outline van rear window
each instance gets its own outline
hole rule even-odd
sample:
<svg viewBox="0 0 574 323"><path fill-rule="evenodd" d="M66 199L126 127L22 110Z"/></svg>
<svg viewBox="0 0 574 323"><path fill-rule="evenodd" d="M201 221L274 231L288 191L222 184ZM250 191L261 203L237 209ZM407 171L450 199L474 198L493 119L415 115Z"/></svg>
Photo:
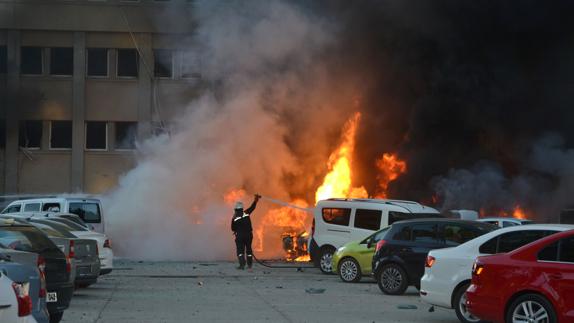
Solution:
<svg viewBox="0 0 574 323"><path fill-rule="evenodd" d="M327 223L331 224L348 226L350 222L351 209L343 208L322 208L322 214L323 220Z"/></svg>
<svg viewBox="0 0 574 323"><path fill-rule="evenodd" d="M100 208L98 203L82 202L70 202L69 205L69 212L78 215L84 222L89 223L101 223L101 213Z"/></svg>

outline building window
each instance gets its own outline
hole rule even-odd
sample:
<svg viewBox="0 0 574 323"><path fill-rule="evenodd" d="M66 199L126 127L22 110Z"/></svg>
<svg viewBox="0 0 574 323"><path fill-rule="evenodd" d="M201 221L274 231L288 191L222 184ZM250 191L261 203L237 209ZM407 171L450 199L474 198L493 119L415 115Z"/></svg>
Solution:
<svg viewBox="0 0 574 323"><path fill-rule="evenodd" d="M154 73L155 77L170 78L172 77L173 63L173 54L171 50L161 49L155 49L154 52Z"/></svg>
<svg viewBox="0 0 574 323"><path fill-rule="evenodd" d="M50 48L50 74L53 75L65 76L69 76L73 75L73 48L65 47L58 47L56 48Z"/></svg>
<svg viewBox="0 0 574 323"><path fill-rule="evenodd" d="M49 149L72 149L72 121L52 121L50 125L50 144Z"/></svg>
<svg viewBox="0 0 574 323"><path fill-rule="evenodd" d="M25 148L39 149L41 146L42 133L43 125L42 121L34 120L27 120L25 121L21 121L19 127L19 146Z"/></svg>
<svg viewBox="0 0 574 323"><path fill-rule="evenodd" d="M104 77L108 77L108 49L104 48L87 48L87 76Z"/></svg>
<svg viewBox="0 0 574 323"><path fill-rule="evenodd" d="M5 46L0 46L0 74L8 73L7 72L7 47Z"/></svg>
<svg viewBox="0 0 574 323"><path fill-rule="evenodd" d="M42 48L38 47L21 47L21 74L30 75L43 75L43 53Z"/></svg>
<svg viewBox="0 0 574 323"><path fill-rule="evenodd" d="M137 133L137 122L116 122L115 127L115 150L128 150L135 149L135 144Z"/></svg>
<svg viewBox="0 0 574 323"><path fill-rule="evenodd" d="M193 52L188 51L186 52L182 52L181 59L181 76L184 78L197 78L201 77L200 66L200 60L197 54Z"/></svg>
<svg viewBox="0 0 574 323"><path fill-rule="evenodd" d="M117 77L138 77L138 55L136 49L117 49Z"/></svg>
<svg viewBox="0 0 574 323"><path fill-rule="evenodd" d="M107 122L86 122L86 150L107 150Z"/></svg>

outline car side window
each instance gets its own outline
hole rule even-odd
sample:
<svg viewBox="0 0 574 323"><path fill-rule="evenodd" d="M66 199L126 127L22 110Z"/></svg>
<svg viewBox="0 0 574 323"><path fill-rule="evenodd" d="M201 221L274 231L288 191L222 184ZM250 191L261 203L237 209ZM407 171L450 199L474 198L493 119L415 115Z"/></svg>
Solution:
<svg viewBox="0 0 574 323"><path fill-rule="evenodd" d="M388 225L390 225L394 223L394 222L411 219L414 217L408 213L406 213L394 211L389 211L388 214Z"/></svg>
<svg viewBox="0 0 574 323"><path fill-rule="evenodd" d="M560 240L559 262L563 262L574 263L574 237L571 237Z"/></svg>
<svg viewBox="0 0 574 323"><path fill-rule="evenodd" d="M24 212L36 212L40 211L41 204L39 203L28 203L30 204L25 204L24 208Z"/></svg>
<svg viewBox="0 0 574 323"><path fill-rule="evenodd" d="M444 224L442 232L443 234L442 240L443 239L447 246L456 246L463 243L473 239L485 233L477 229L469 226L455 223Z"/></svg>
<svg viewBox="0 0 574 323"><path fill-rule="evenodd" d="M498 238L500 237L494 237L481 245L479 248L479 253L484 254L495 254L497 249L498 242Z"/></svg>
<svg viewBox="0 0 574 323"><path fill-rule="evenodd" d="M21 204L16 204L9 207L1 213L4 213L2 214L12 213L16 213L20 212L21 208Z"/></svg>
<svg viewBox="0 0 574 323"><path fill-rule="evenodd" d="M399 227L397 231L393 234L393 240L406 241L410 241L411 239L411 227L407 225L406 225L402 227Z"/></svg>
<svg viewBox="0 0 574 323"><path fill-rule="evenodd" d="M376 231L380 228L381 219L382 215L382 211L378 210L357 209L355 215L354 227L359 228Z"/></svg>
<svg viewBox="0 0 574 323"><path fill-rule="evenodd" d="M437 243L436 229L436 225L432 224L421 224L417 225L412 225L412 241L422 243Z"/></svg>
<svg viewBox="0 0 574 323"><path fill-rule="evenodd" d="M507 227L516 226L519 224L509 221L503 221L503 227Z"/></svg>
<svg viewBox="0 0 574 323"><path fill-rule="evenodd" d="M59 212L61 209L60 203L45 203L42 207L42 211Z"/></svg>
<svg viewBox="0 0 574 323"><path fill-rule="evenodd" d="M348 226L350 221L351 209L345 208L322 208L322 215L323 219L326 223L338 225Z"/></svg>
<svg viewBox="0 0 574 323"><path fill-rule="evenodd" d="M557 261L558 257L558 242L554 242L543 249L539 252L538 256L538 260L543 261Z"/></svg>
<svg viewBox="0 0 574 323"><path fill-rule="evenodd" d="M546 236L546 231L540 230L527 230L525 231L517 231L506 233L501 236L498 244L497 253L506 253L514 250L534 241L538 240Z"/></svg>

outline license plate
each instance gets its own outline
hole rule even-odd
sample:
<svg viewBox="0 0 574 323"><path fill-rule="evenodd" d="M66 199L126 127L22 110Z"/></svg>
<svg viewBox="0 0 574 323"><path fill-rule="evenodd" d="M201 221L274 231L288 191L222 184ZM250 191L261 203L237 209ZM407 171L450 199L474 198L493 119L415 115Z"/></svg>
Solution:
<svg viewBox="0 0 574 323"><path fill-rule="evenodd" d="M56 302L57 302L57 293L55 292L49 292L48 294L47 292L46 301L47 303Z"/></svg>

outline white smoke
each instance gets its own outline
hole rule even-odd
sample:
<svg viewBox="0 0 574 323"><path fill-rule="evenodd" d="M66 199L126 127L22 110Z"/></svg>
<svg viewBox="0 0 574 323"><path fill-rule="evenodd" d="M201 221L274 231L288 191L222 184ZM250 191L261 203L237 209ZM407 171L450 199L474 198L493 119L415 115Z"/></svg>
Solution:
<svg viewBox="0 0 574 323"><path fill-rule="evenodd" d="M329 25L299 8L277 1L205 1L197 3L195 10L198 24L197 37L202 59L202 75L207 89L185 106L176 120L170 120L174 125L171 135L155 137L139 144L139 159L136 167L120 179L119 186L107 195L104 202L108 218L107 229L120 256L143 259L168 260L188 259L199 260L233 259L234 246L230 229L232 207L223 203L223 196L229 189L238 188L289 201L292 192L308 189L323 169L330 148L327 144L333 136L333 129L339 129L352 107L353 92L336 89L344 84L344 80L331 80L327 69L321 63L321 54L327 49L333 38ZM271 205L262 202L253 216L255 223ZM298 182L285 180L299 177ZM245 200L246 207L252 200Z"/></svg>

